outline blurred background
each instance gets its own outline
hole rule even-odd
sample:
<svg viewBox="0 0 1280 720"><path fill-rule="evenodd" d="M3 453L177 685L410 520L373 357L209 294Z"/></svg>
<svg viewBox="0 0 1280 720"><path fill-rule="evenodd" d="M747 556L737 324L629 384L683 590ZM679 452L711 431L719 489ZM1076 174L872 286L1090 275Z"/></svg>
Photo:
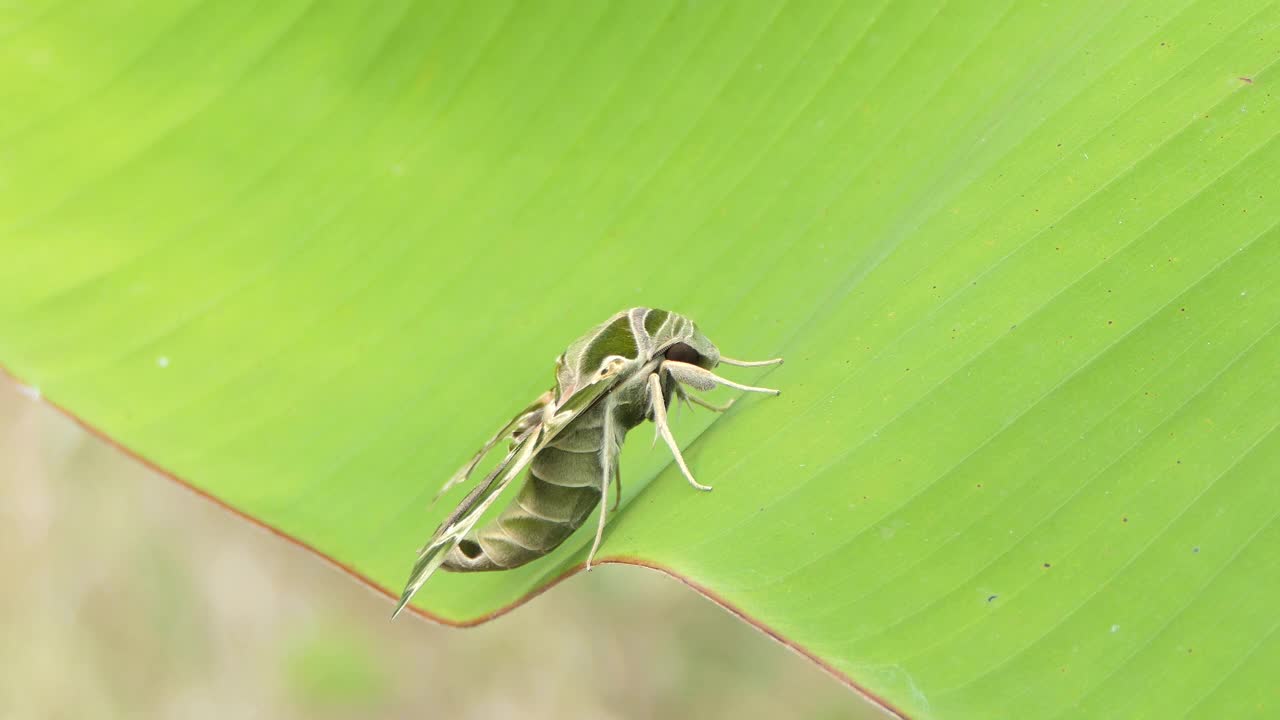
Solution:
<svg viewBox="0 0 1280 720"><path fill-rule="evenodd" d="M438 626L411 615L390 623L391 602L315 557L209 502L124 455L5 378L0 378L0 572L7 581L0 597L0 718L362 718L375 717L524 718L884 718L882 712L809 662L754 630L675 580L640 568L606 565L586 576L579 574L504 617L466 631Z"/></svg>

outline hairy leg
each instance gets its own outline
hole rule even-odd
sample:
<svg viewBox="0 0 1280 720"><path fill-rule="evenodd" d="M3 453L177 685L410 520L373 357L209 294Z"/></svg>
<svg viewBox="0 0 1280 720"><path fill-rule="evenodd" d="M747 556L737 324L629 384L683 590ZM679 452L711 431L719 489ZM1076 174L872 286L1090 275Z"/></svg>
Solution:
<svg viewBox="0 0 1280 720"><path fill-rule="evenodd" d="M683 386L677 383L675 386L675 392L681 399L688 403L698 405L716 412L726 412L733 404L734 400L731 399L722 405L711 403L699 396L688 393Z"/></svg>
<svg viewBox="0 0 1280 720"><path fill-rule="evenodd" d="M659 375L655 373L650 375L648 379L649 391L649 398L653 411L654 420L658 433L666 442L683 474L691 485L699 490L710 491L711 487L698 483L693 477L669 428L665 404Z"/></svg>
<svg viewBox="0 0 1280 720"><path fill-rule="evenodd" d="M767 388L743 385L719 376L696 365L668 360L662 362L660 368L668 372L679 382L690 386L698 390L709 391L717 385L722 385L742 391L763 393L776 395L781 394L779 390Z"/></svg>
<svg viewBox="0 0 1280 720"><path fill-rule="evenodd" d="M609 489L617 463L617 451L613 437L613 407L607 407L604 412L604 421L602 426L601 463L600 493L601 495L597 531L586 562L586 570L590 571L592 567L592 561L601 543L608 513L608 499ZM620 477L619 479L619 501L620 499Z"/></svg>
<svg viewBox="0 0 1280 720"><path fill-rule="evenodd" d="M759 367L780 364L783 362L783 358L776 358L760 361L744 361L728 358L721 356L720 362L726 364L741 367Z"/></svg>

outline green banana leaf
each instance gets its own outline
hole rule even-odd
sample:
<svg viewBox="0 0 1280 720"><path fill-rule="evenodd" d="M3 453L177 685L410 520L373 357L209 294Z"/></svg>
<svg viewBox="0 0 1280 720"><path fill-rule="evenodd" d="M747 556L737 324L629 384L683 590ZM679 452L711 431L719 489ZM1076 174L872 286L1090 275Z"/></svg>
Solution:
<svg viewBox="0 0 1280 720"><path fill-rule="evenodd" d="M673 426L706 493L692 491L642 426L622 454L626 504L610 522L599 558L663 568L909 718L1266 716L1280 713L1280 524L1280 208L1279 5L1259 1L595 2L25 2L0 8L0 364L23 385L199 491L329 558L387 594L398 593L416 550L464 489L431 506L437 487L506 419L552 383L552 358L579 334L625 306L663 307L691 316L729 356L787 358L781 368L724 374L784 389L781 398L746 397L724 415L680 414ZM415 602L422 614L468 624L513 607L583 563L589 530L546 559L511 573L434 576Z"/></svg>

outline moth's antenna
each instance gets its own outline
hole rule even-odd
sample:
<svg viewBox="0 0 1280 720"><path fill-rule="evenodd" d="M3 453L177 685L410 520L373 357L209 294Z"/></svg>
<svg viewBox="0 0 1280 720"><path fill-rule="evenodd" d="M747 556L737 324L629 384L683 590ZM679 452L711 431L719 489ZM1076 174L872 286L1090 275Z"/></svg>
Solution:
<svg viewBox="0 0 1280 720"><path fill-rule="evenodd" d="M723 356L718 360L722 363L729 365L741 367L758 367L775 365L783 363L783 358L776 358L760 361L744 361L728 358Z"/></svg>

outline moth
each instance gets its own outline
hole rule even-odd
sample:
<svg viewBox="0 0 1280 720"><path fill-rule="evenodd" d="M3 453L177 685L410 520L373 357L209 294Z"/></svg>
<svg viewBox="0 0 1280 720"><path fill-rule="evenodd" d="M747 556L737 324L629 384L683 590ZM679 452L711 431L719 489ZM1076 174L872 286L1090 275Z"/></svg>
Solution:
<svg viewBox="0 0 1280 720"><path fill-rule="evenodd" d="M556 384L500 428L465 465L445 483L439 495L468 479L485 456L503 441L511 440L507 454L443 521L420 551L393 616L397 615L437 569L465 572L505 570L526 564L556 549L599 507L595 539L585 563L588 570L599 547L607 518L609 486L615 486L615 511L622 495L618 464L619 450L627 432L650 419L688 482L700 491L712 490L694 479L669 428L667 411L674 399L723 413L732 402L716 406L689 391L709 391L719 384L741 391L778 395L780 390L738 384L712 372L720 364L754 368L782 363L782 358L751 362L724 357L690 319L669 311L640 307L619 312L570 345L555 361ZM495 519L477 530L478 521L504 491L527 467L529 475L517 496Z"/></svg>

